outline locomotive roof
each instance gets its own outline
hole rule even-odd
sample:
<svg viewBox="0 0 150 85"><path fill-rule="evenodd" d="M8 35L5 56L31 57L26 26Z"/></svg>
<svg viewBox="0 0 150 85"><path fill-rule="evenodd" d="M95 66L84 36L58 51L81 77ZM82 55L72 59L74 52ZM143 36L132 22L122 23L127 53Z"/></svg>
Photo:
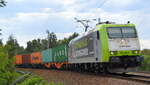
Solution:
<svg viewBox="0 0 150 85"><path fill-rule="evenodd" d="M76 38L70 41L69 44L70 44L83 37L89 34L98 30L99 28L100 30L102 26L107 27L116 27L117 25L117 27L121 26L125 27L123 26L136 26L133 24L97 24L96 27L91 30L87 31L88 32L83 33Z"/></svg>

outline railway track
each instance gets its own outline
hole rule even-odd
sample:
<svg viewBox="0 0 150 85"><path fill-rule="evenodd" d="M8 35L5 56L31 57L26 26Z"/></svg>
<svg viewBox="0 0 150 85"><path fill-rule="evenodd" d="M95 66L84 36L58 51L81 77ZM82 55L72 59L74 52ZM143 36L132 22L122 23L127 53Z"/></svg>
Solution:
<svg viewBox="0 0 150 85"><path fill-rule="evenodd" d="M105 77L109 77L114 78L127 80L132 81L138 82L145 83L149 85L150 85L150 72L143 72L145 71L139 72L135 72L134 74L132 73L127 74L119 73L96 73L86 72L82 72L72 71L74 72L81 73L87 75L85 74L90 75L101 76ZM148 76L145 76L146 74ZM138 74L141 73L143 74ZM144 73L145 75L143 75Z"/></svg>
<svg viewBox="0 0 150 85"><path fill-rule="evenodd" d="M150 85L150 74L147 73L144 73L144 72L142 74L133 74L133 73L129 73L129 74L121 74L121 73L107 73L107 74L104 74L104 73L92 73L92 72L77 72L77 71L72 71L71 70L69 71L69 70L56 70L56 69L49 70L49 69L29 69L29 70L27 70L29 72L30 71L32 72L33 71L33 73L35 72L37 74L39 75L40 74L40 75L43 75L43 77L45 77L45 75L47 76L47 75L52 76L53 75L53 73L55 74L52 78L54 78L54 80L57 80L57 78L59 78L60 79L61 77L59 77L60 75L64 75L64 77L69 75L68 74L72 74L69 76L74 75L74 74L79 76L80 75L80 76L86 76L87 77L88 76L88 77L105 78L105 79L112 79L113 78L113 79L121 79L121 80L127 80L127 81L131 81L131 82L133 81L140 84L141 83L142 85L144 84L144 85ZM45 72L50 74L44 74ZM60 74L57 75L58 72L60 72ZM58 77L55 79L56 76ZM145 75L142 75L144 73ZM145 75L147 75L146 77ZM50 79L49 77L48 79ZM65 79L68 80L68 79ZM83 81L80 81L83 82ZM67 74L67 73L69 73ZM85 79L85 77L84 78ZM142 84L142 83L144 83ZM135 84L135 85L137 85ZM138 72L137 72L138 73ZM54 76L55 76L55 77ZM46 77L47 78L47 77ZM75 77L74 77L75 78ZM79 78L80 78L80 77ZM70 79L70 78L69 78ZM53 80L53 79L52 80ZM71 81L71 80L70 80Z"/></svg>
<svg viewBox="0 0 150 85"><path fill-rule="evenodd" d="M97 73L85 72L79 72L83 74L84 73L84 74L93 75L99 76L108 77L114 78L127 80L132 81L138 82L145 83L149 85L150 85L150 72L146 72L142 71L143 72L139 71L141 72L127 73L129 74L117 73ZM139 74L140 73L142 74ZM143 75L144 74L146 75Z"/></svg>
<svg viewBox="0 0 150 85"><path fill-rule="evenodd" d="M106 74L106 76L115 77L115 78L124 79L126 80L140 82L150 84L150 76L145 76L137 74L126 74L112 73L108 73L110 74Z"/></svg>
<svg viewBox="0 0 150 85"><path fill-rule="evenodd" d="M23 71L17 70L15 71L19 73L23 75L21 76L13 82L9 85L15 85L20 82L27 78L30 74L31 76L31 72L25 72Z"/></svg>

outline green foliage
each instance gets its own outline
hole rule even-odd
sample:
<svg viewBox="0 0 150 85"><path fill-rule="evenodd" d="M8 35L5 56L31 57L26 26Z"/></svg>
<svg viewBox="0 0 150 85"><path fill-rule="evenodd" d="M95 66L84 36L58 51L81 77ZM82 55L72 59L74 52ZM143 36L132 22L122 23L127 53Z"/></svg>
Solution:
<svg viewBox="0 0 150 85"><path fill-rule="evenodd" d="M38 51L41 51L41 40L39 39L36 40L35 38L34 40L27 42L27 46L26 50L29 54L30 53Z"/></svg>
<svg viewBox="0 0 150 85"><path fill-rule="evenodd" d="M14 35L10 35L7 42L6 43L5 47L6 47L8 52L8 56L11 57L15 56L16 54L20 54L24 52L24 48L19 46L18 42L17 41L13 36Z"/></svg>
<svg viewBox="0 0 150 85"><path fill-rule="evenodd" d="M29 41L27 42L27 46L25 52L23 53L30 53L44 50L48 48L48 40L44 39L35 39L31 41Z"/></svg>
<svg viewBox="0 0 150 85"><path fill-rule="evenodd" d="M150 49L146 49L142 50L142 55L144 55L144 62L143 60L141 67L140 65L139 70L146 71L150 71Z"/></svg>
<svg viewBox="0 0 150 85"><path fill-rule="evenodd" d="M143 60L141 67L140 65L139 70L146 71L150 71L150 55L144 55L144 62Z"/></svg>
<svg viewBox="0 0 150 85"><path fill-rule="evenodd" d="M26 79L22 82L17 84L18 85L62 85L64 84L57 82L59 83L55 83L53 82L49 83L45 81L41 78L40 77L31 75L31 76Z"/></svg>
<svg viewBox="0 0 150 85"><path fill-rule="evenodd" d="M144 49L143 51L142 49L142 54L145 55L150 55L150 49Z"/></svg>
<svg viewBox="0 0 150 85"><path fill-rule="evenodd" d="M56 46L57 44L57 37L55 33L54 32L50 32L52 33L49 33L49 38L48 36L49 41L48 39L49 47L50 48L52 48Z"/></svg>
<svg viewBox="0 0 150 85"><path fill-rule="evenodd" d="M7 56L6 53L7 53L5 49L1 44L0 47L0 71L3 71L7 65L8 63L7 59L8 61L8 57L5 56Z"/></svg>
<svg viewBox="0 0 150 85"><path fill-rule="evenodd" d="M72 35L67 38L65 38L62 40L58 40L58 44L60 45L61 44L68 44L72 39L76 38L79 34L77 33L73 33Z"/></svg>
<svg viewBox="0 0 150 85"><path fill-rule="evenodd" d="M0 0L0 7L2 7L6 6L6 2L4 0Z"/></svg>
<svg viewBox="0 0 150 85"><path fill-rule="evenodd" d="M2 39L0 39L0 45L3 45Z"/></svg>
<svg viewBox="0 0 150 85"><path fill-rule="evenodd" d="M14 65L12 64L13 62L13 58L9 58L7 54L8 54L7 50L8 48L1 45L0 46L0 85L9 85L9 84L13 82L11 81L13 81L19 76L14 70Z"/></svg>
<svg viewBox="0 0 150 85"><path fill-rule="evenodd" d="M16 85L46 85L44 81L40 78L37 76L32 76L28 78L23 81L22 83Z"/></svg>
<svg viewBox="0 0 150 85"><path fill-rule="evenodd" d="M48 48L52 48L57 46L58 45L63 44L67 44L73 39L79 35L78 33L75 33L67 38L65 38L62 40L57 40L57 37L55 33L53 32L49 33L49 30L48 32L48 39L35 39L31 41L29 41L27 42L27 46L25 52L23 53L30 53L44 50Z"/></svg>
<svg viewBox="0 0 150 85"><path fill-rule="evenodd" d="M14 80L20 76L21 75L17 73L14 71L12 72L8 71L4 71L6 72L2 72L0 75L0 80L5 80L0 82L1 83L5 83L7 85L11 84ZM0 83L0 85L1 85L1 84Z"/></svg>

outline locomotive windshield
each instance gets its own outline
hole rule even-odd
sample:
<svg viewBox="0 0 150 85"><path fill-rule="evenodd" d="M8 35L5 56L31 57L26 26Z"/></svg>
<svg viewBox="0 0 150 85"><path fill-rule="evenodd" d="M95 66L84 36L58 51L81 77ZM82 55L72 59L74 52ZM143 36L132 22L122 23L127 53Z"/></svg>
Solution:
<svg viewBox="0 0 150 85"><path fill-rule="evenodd" d="M110 27L108 28L107 29L107 30L109 38L136 38L137 36L135 29L136 28L130 27Z"/></svg>

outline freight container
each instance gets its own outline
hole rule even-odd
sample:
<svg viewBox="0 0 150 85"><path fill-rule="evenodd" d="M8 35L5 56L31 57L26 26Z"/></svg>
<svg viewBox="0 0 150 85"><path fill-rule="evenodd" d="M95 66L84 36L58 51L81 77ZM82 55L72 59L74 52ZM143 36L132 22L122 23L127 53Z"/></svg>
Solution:
<svg viewBox="0 0 150 85"><path fill-rule="evenodd" d="M41 52L33 52L35 53L31 53L31 64L41 64Z"/></svg>
<svg viewBox="0 0 150 85"><path fill-rule="evenodd" d="M21 65L22 63L22 55L16 55L15 58L15 64L17 65Z"/></svg>
<svg viewBox="0 0 150 85"><path fill-rule="evenodd" d="M25 64L31 64L31 58L30 54L25 54L23 55L22 56L22 63Z"/></svg>
<svg viewBox="0 0 150 85"><path fill-rule="evenodd" d="M68 46L65 44L61 45L60 45L54 48L52 48L53 61L56 62L64 62L68 61Z"/></svg>
<svg viewBox="0 0 150 85"><path fill-rule="evenodd" d="M53 62L52 59L52 49L47 49L43 51L42 52L42 61L43 65L44 63L48 63Z"/></svg>

